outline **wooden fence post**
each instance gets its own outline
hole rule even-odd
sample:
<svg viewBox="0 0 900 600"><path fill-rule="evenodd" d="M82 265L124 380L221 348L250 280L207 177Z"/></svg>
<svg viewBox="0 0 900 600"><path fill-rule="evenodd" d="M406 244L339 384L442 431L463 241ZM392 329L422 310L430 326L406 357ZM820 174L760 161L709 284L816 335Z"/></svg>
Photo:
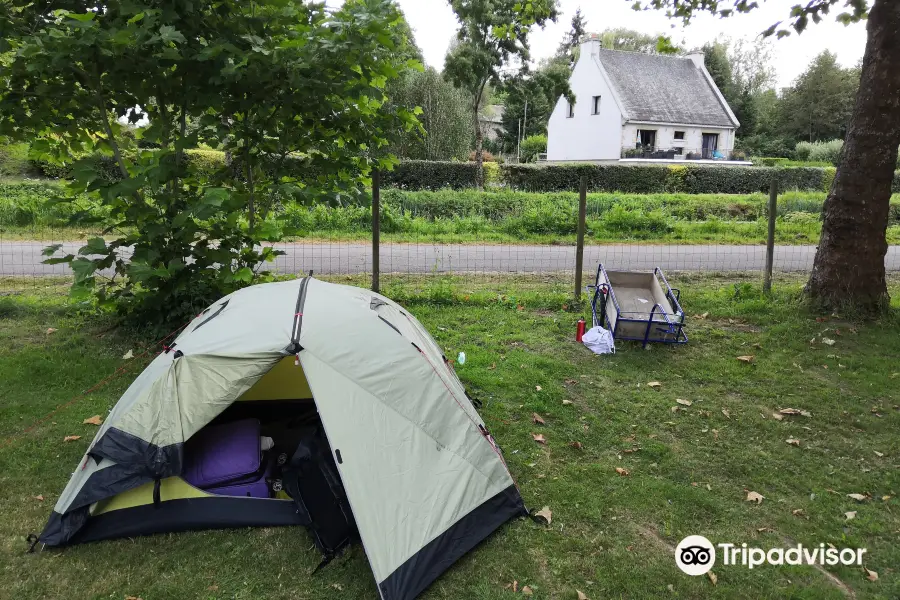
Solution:
<svg viewBox="0 0 900 600"><path fill-rule="evenodd" d="M586 225L586 206L587 184L587 176L582 175L580 182L579 197L579 207L577 229L577 235L575 275L575 288L574 299L580 302L582 291L583 258L584 250L584 240Z"/></svg>
<svg viewBox="0 0 900 600"><path fill-rule="evenodd" d="M375 293L380 291L380 174L378 169L373 169L372 174L372 289Z"/></svg>
<svg viewBox="0 0 900 600"><path fill-rule="evenodd" d="M764 293L769 294L771 291L774 260L775 231L777 212L777 207L778 185L777 179L773 177L770 186L768 209L768 228L766 252L766 258L763 287Z"/></svg>

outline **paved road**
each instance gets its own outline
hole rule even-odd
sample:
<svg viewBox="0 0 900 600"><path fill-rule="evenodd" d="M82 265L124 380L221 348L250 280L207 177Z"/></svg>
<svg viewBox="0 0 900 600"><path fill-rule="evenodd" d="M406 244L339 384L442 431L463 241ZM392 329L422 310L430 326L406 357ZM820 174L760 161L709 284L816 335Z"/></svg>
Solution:
<svg viewBox="0 0 900 600"><path fill-rule="evenodd" d="M381 266L384 273L476 272L510 272L519 273L565 271L574 268L574 246L409 244L381 244ZM619 269L645 270L658 266L666 270L736 271L762 270L765 259L765 247L758 246L689 245L605 245L585 247L585 268L590 271L599 261ZM283 273L299 273L311 270L320 274L349 274L371 272L371 247L365 244L330 243L292 243L276 245L287 254L277 259L275 269ZM1 242L0 247L0 275L67 275L70 271L66 265L43 265L41 252L47 242ZM805 271L811 268L815 251L815 246L776 246L775 271ZM891 246L886 261L887 269L900 271L900 246ZM60 253L78 253L80 242L65 243Z"/></svg>

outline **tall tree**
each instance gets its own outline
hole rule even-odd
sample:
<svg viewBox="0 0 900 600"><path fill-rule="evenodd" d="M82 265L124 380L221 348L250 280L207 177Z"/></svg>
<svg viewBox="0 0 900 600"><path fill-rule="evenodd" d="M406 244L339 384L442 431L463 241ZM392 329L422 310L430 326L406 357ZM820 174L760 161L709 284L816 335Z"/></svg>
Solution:
<svg viewBox="0 0 900 600"><path fill-rule="evenodd" d="M500 69L513 59L524 65L530 58L528 36L532 25L542 26L549 20L554 20L558 17L557 0L532 0L523 3L519 0L451 0L451 5L460 23L460 28L457 35L458 43L447 56L445 63L445 73L455 85L468 91L472 97L471 114L475 138L476 180L479 188L483 187L483 134L479 121L479 113L487 85L500 83Z"/></svg>
<svg viewBox="0 0 900 600"><path fill-rule="evenodd" d="M843 139L846 134L859 86L860 70L853 68L848 69L840 66L834 53L826 50L814 58L809 66L783 94L780 113L782 129L788 134L798 139L811 142L835 139Z"/></svg>
<svg viewBox="0 0 900 600"><path fill-rule="evenodd" d="M582 39L586 35L587 22L582 13L580 7L576 11L572 18L570 30L565 35L556 52L556 57L565 60L568 65L572 65L578 60L577 52Z"/></svg>
<svg viewBox="0 0 900 600"><path fill-rule="evenodd" d="M391 159L374 152L387 143L386 131L416 125L411 110L387 107L384 85L400 71L393 54L400 41L395 34L399 17L389 0L349 0L336 12L321 5L289 0L194 0L64 0L35 3L28 0L6 0L13 5L13 19L3 19L5 41L15 57L0 73L0 135L33 140L32 151L41 158L71 163L71 156L87 152L109 155L116 173L110 178L97 160L76 160L69 192L89 194L107 209L113 224L105 233L112 239L93 238L77 253L49 259L70 265L75 274L74 293L89 294L147 323L179 323L217 298L264 276L264 266L276 253L261 243L279 239L279 226L265 218L267 209L279 201L315 201L354 194L373 166L390 167ZM224 148L234 161L213 173L187 160L184 151L200 139ZM141 135L156 147L128 153L123 143L126 132L118 119L140 120L145 114L150 122ZM288 158L302 164L288 173L279 167ZM129 248L130 261L119 255ZM197 124L189 131L188 118Z"/></svg>
<svg viewBox="0 0 900 600"><path fill-rule="evenodd" d="M391 88L391 101L400 106L421 108L422 112L418 118L424 130L424 137L416 131L407 132L403 129L389 148L393 153L402 158L425 160L439 160L466 159L472 147L473 132L469 124L471 101L467 91L457 88L435 69L429 67L422 71L412 70L403 74Z"/></svg>
<svg viewBox="0 0 900 600"><path fill-rule="evenodd" d="M843 4L848 10L837 14L837 20L844 23L867 19L867 42L861 68L860 83L835 179L824 204L822 231L806 292L811 301L825 309L840 310L851 306L860 311L879 312L888 306L889 300L886 283L885 256L888 248L886 237L891 189L900 141L900 2L892 0L846 0ZM666 9L668 15L688 21L695 12L707 12L726 17L755 9L759 4L742 0L727 3L704 0L644 0L635 6ZM801 33L811 21L818 22L840 0L813 0L792 8L788 22L795 32ZM780 21L767 29L765 34L781 37L792 34Z"/></svg>
<svg viewBox="0 0 900 600"><path fill-rule="evenodd" d="M569 85L571 71L567 57L556 57L542 62L534 72L522 71L504 81L503 88L506 92L505 108L502 121L503 125L502 139L504 147L514 151L519 140L529 136L546 134L548 121L559 97L564 95L574 101Z"/></svg>
<svg viewBox="0 0 900 600"><path fill-rule="evenodd" d="M601 32L601 42L603 47L609 49L644 53L649 54L672 54L683 50L677 45L673 44L669 38L660 34L649 34L626 28L612 28Z"/></svg>

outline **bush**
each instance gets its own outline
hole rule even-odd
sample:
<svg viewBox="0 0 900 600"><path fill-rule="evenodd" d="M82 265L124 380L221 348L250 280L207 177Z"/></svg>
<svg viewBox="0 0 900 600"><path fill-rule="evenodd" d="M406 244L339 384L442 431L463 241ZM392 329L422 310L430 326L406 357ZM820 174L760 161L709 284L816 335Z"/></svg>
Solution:
<svg viewBox="0 0 900 600"><path fill-rule="evenodd" d="M800 142L796 145L795 152L795 158L799 160L817 162L824 162L836 166L838 162L843 145L843 141L839 139L829 141L813 142Z"/></svg>
<svg viewBox="0 0 900 600"><path fill-rule="evenodd" d="M659 165L609 165L573 164L553 165L505 165L501 167L504 182L511 188L531 192L545 192L574 191L578 190L580 178L585 175L588 179L588 189L592 191L617 191L635 193L665 192L668 175L668 167Z"/></svg>
<svg viewBox="0 0 900 600"><path fill-rule="evenodd" d="M225 168L225 152L214 150L191 149L184 152L186 159L192 168L210 177L221 170Z"/></svg>
<svg viewBox="0 0 900 600"><path fill-rule="evenodd" d="M532 135L522 140L520 144L520 159L524 162L536 162L538 154L546 153L547 149L548 139L546 135Z"/></svg>
<svg viewBox="0 0 900 600"><path fill-rule="evenodd" d="M511 188L534 192L574 191L578 189L581 175L588 176L588 190L598 192L649 193L680 192L692 194L719 193L742 194L768 191L772 177L778 177L781 190L795 189L821 191L825 174L823 168L792 168L776 170L770 167L705 166L695 165L621 165L563 164L559 165L505 165L501 167L504 181Z"/></svg>
<svg viewBox="0 0 900 600"><path fill-rule="evenodd" d="M438 190L444 188L459 189L476 188L476 163L468 162L409 161L404 161L395 166L394 170L382 174L382 181L384 188L389 186L411 190Z"/></svg>

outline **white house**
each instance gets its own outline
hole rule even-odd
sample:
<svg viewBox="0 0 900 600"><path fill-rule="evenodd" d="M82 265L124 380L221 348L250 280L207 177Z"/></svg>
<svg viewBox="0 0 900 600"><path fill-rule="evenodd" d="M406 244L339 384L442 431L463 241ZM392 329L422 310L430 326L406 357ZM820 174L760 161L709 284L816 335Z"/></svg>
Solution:
<svg viewBox="0 0 900 600"><path fill-rule="evenodd" d="M735 130L739 123L705 67L702 52L684 56L656 55L603 49L598 35L588 35L581 44L580 55L570 79L570 86L576 98L574 106L561 96L549 120L547 161L591 161L708 159L713 160L729 159L734 146Z"/></svg>

